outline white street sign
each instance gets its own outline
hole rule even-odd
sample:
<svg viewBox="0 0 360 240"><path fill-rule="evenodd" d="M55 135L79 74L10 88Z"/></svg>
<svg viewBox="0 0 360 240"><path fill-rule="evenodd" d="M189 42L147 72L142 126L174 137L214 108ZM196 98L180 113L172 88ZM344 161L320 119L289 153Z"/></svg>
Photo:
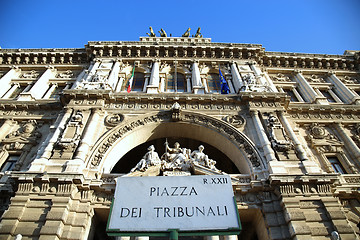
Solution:
<svg viewBox="0 0 360 240"><path fill-rule="evenodd" d="M151 177L121 177L117 178L117 182L112 210L110 216L108 231L135 232L168 231L168 229L178 229L181 231L226 230L230 228L239 228L237 208L234 203L232 186L230 177L227 175L199 175L195 176L173 176Z"/></svg>

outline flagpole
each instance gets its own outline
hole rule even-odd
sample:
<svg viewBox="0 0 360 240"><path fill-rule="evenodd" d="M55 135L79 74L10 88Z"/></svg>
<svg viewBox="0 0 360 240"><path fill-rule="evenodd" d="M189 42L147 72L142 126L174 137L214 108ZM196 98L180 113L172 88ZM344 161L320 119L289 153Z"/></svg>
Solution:
<svg viewBox="0 0 360 240"><path fill-rule="evenodd" d="M176 60L174 61L175 67L175 92L177 92L177 61Z"/></svg>

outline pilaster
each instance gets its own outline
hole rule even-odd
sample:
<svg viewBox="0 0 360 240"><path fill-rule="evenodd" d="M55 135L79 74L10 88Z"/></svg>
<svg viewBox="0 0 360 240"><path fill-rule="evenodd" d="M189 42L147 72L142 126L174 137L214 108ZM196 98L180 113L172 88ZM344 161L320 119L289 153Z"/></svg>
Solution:
<svg viewBox="0 0 360 240"><path fill-rule="evenodd" d="M21 70L17 67L13 66L0 80L0 86L1 84L0 93L0 97L8 98L11 94L7 94L11 89L15 87L11 93L16 89L16 85L15 85L11 86L11 80L15 78L18 78L21 72ZM5 96L4 96L5 94L7 95Z"/></svg>
<svg viewBox="0 0 360 240"><path fill-rule="evenodd" d="M299 83L299 89L302 94L303 97L306 102L310 102L311 103L315 101L318 95L308 82L302 75L300 71L295 71L295 75L294 77L295 81Z"/></svg>
<svg viewBox="0 0 360 240"><path fill-rule="evenodd" d="M198 62L196 61L194 61L192 67L192 79L191 77L192 82L193 92L195 94L203 94L205 93L205 89L203 85L201 80L200 71L198 66Z"/></svg>
<svg viewBox="0 0 360 240"><path fill-rule="evenodd" d="M155 93L155 94L159 92L160 77L159 72L160 74L159 64L159 60L157 59L153 61L153 64L150 78L149 83L147 86L147 93Z"/></svg>
<svg viewBox="0 0 360 240"><path fill-rule="evenodd" d="M333 72L329 72L329 74L328 78L333 85L335 86L336 90L336 91L339 95L345 102L349 104L354 103L358 105L360 104L360 98L353 93L341 80L339 80Z"/></svg>
<svg viewBox="0 0 360 240"><path fill-rule="evenodd" d="M271 149L271 144L267 136L264 128L258 115L260 113L256 111L252 111L250 112L256 131L257 135L259 138L261 147L264 153L265 158L267 161L269 165L269 169L271 173L286 173L286 171L283 164L278 164L277 161L275 154L272 148Z"/></svg>
<svg viewBox="0 0 360 240"><path fill-rule="evenodd" d="M99 128L100 123L101 125L100 117L101 119L101 110L99 109L92 109L91 117L90 118L87 123L86 127L83 133L83 137L79 146L76 152L74 159L67 162L66 172L81 172L83 168L84 167L85 167L84 163L91 147L95 139L100 133Z"/></svg>
<svg viewBox="0 0 360 240"><path fill-rule="evenodd" d="M234 88L235 93L238 93L243 85L243 82L240 75L235 62L232 62L231 65L231 71Z"/></svg>

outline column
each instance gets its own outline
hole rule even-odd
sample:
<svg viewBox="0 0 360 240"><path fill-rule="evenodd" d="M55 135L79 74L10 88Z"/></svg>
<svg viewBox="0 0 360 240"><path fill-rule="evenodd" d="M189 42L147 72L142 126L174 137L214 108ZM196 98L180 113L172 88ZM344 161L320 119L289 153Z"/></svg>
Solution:
<svg viewBox="0 0 360 240"><path fill-rule="evenodd" d="M241 77L238 70L237 66L235 62L232 62L231 65L232 83L233 81L234 89L235 93L238 93L243 85L244 85Z"/></svg>
<svg viewBox="0 0 360 240"><path fill-rule="evenodd" d="M76 80L71 89L76 89L81 83L84 77L87 72L87 71L85 68L78 76Z"/></svg>
<svg viewBox="0 0 360 240"><path fill-rule="evenodd" d="M17 88L20 88L20 86L17 82L16 84L13 84L11 88L6 93L3 97L5 99L10 98L11 95L15 92Z"/></svg>
<svg viewBox="0 0 360 240"><path fill-rule="evenodd" d="M250 113L252 117L255 127L257 134L260 140L260 144L262 149L263 149L265 158L266 158L267 162L274 161L272 160L277 160L275 156L275 154L272 148L271 149L271 145L270 141L269 141L260 119L258 115L259 113L256 111L251 111Z"/></svg>
<svg viewBox="0 0 360 240"><path fill-rule="evenodd" d="M58 85L55 83L56 84L52 84L48 91L46 93L43 98L46 99L48 99L55 90L56 89Z"/></svg>
<svg viewBox="0 0 360 240"><path fill-rule="evenodd" d="M353 160L357 160L360 159L360 150L359 148L349 135L346 133L344 128L342 124L340 123L336 123L335 126L336 131L339 133L340 137L344 143L345 148L348 150ZM352 163L349 164L353 166L352 169L352 171L354 167ZM355 171L356 173L356 168Z"/></svg>
<svg viewBox="0 0 360 240"><path fill-rule="evenodd" d="M226 79L227 82L229 86L230 92L231 93L233 94L236 93L234 89L232 81L232 77L231 76L227 76Z"/></svg>
<svg viewBox="0 0 360 240"><path fill-rule="evenodd" d="M11 67L11 68L0 80L0 86L1 84L0 93L0 97L4 96L4 98L7 98L3 95L10 92L9 91L12 89L12 90L11 94L15 89L14 90L12 85L11 87L11 80L15 78L18 78L21 72L21 70L17 67Z"/></svg>
<svg viewBox="0 0 360 240"><path fill-rule="evenodd" d="M341 80L336 77L336 76L333 72L329 72L328 80L335 86L337 94L338 93L340 97L340 98L344 100L346 104L347 103L349 104L351 103L360 104L360 98L355 95Z"/></svg>
<svg viewBox="0 0 360 240"><path fill-rule="evenodd" d="M159 60L155 60L153 63L151 74L149 82L149 84L147 87L147 93L158 93L159 89L158 90L160 81L159 72L160 72L159 67Z"/></svg>
<svg viewBox="0 0 360 240"><path fill-rule="evenodd" d="M295 71L295 75L294 77L295 81L299 83L299 89L302 94L303 97L306 102L310 102L311 103L315 101L318 96L318 95L306 80L301 74L300 71Z"/></svg>
<svg viewBox="0 0 360 240"><path fill-rule="evenodd" d="M120 92L123 84L124 78L122 75L121 77L120 77L115 90L116 92Z"/></svg>
<svg viewBox="0 0 360 240"><path fill-rule="evenodd" d="M83 137L79 146L76 152L76 154L74 158L76 160L80 160L84 162L89 151L89 150L94 138L101 131L95 131L93 130L98 129L98 126L100 122L100 114L101 110L99 109L92 109L92 113L88 120L87 125L83 133ZM73 161L75 160L70 160Z"/></svg>
<svg viewBox="0 0 360 240"><path fill-rule="evenodd" d="M108 83L113 91L115 90L117 82L118 82L118 76L120 69L120 60L116 60L113 65L112 69L110 73Z"/></svg>
<svg viewBox="0 0 360 240"><path fill-rule="evenodd" d="M256 111L251 111L250 113L252 117L256 132L258 137L260 141L260 145L263 151L264 155L265 158L268 164L268 168L270 173L279 174L286 174L288 173L284 163L277 161L275 154L271 146L271 144L267 136L260 119L258 115L260 113Z"/></svg>
<svg viewBox="0 0 360 240"><path fill-rule="evenodd" d="M249 65L251 66L250 67L253 71L256 77L256 79L259 79L261 85L264 86L268 86L270 87L270 91L275 92L277 92L275 85L273 84L271 80L266 79L260 69L258 69L253 63Z"/></svg>
<svg viewBox="0 0 360 240"><path fill-rule="evenodd" d="M294 87L290 90L292 90L299 102L304 102L304 101L302 97L297 90L296 87Z"/></svg>
<svg viewBox="0 0 360 240"><path fill-rule="evenodd" d="M72 113L72 109L66 109L66 113L59 115L54 125L50 127L49 132L50 132L45 140L41 145L38 150L35 159L31 164L29 171L44 171L45 165L48 160L51 156L51 155L54 145L65 128L65 126L69 119ZM51 132L55 132L52 135Z"/></svg>
<svg viewBox="0 0 360 240"><path fill-rule="evenodd" d="M146 75L145 76L145 80L143 88L143 92L146 92L147 87L149 83L149 80L150 76Z"/></svg>
<svg viewBox="0 0 360 240"><path fill-rule="evenodd" d="M279 116L280 121L285 129L285 130L289 135L290 139L292 140L294 144L295 150L299 159L304 162L303 163L304 167L308 174L309 173L322 173L322 172L318 165L308 157L305 150L303 146L294 132L293 129L285 116L283 112L279 112L278 116Z"/></svg>
<svg viewBox="0 0 360 240"><path fill-rule="evenodd" d="M84 77L84 81L86 82L90 82L95 74L101 63L101 61L97 59L90 67L91 68L88 68L92 70L89 70L88 74Z"/></svg>
<svg viewBox="0 0 360 240"><path fill-rule="evenodd" d="M193 63L192 70L192 79L193 93L198 94L204 94L204 87L201 81L200 72L199 68L198 67L198 62L194 61Z"/></svg>
<svg viewBox="0 0 360 240"><path fill-rule="evenodd" d="M187 75L185 76L186 80L186 84L187 88L186 92L192 92L191 87L191 76L189 75Z"/></svg>
<svg viewBox="0 0 360 240"><path fill-rule="evenodd" d="M49 81L51 78L55 78L56 70L53 66L48 66L47 69L35 83L31 88L29 91L21 93L19 96L18 100L21 101L26 100L24 101L30 100L41 99L49 88Z"/></svg>

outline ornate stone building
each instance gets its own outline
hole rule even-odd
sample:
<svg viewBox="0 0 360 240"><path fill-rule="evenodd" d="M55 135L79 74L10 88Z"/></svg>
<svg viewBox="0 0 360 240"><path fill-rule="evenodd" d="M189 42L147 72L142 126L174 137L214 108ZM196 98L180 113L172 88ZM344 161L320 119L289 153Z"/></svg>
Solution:
<svg viewBox="0 0 360 240"><path fill-rule="evenodd" d="M184 148L194 150L203 145L205 154L216 162L217 172L207 166L191 167L190 174L230 174L243 229L239 236L220 236L220 239L328 239L337 235L344 239L359 239L360 195L360 51L347 51L342 55L307 54L268 52L259 44L213 43L210 38L194 37L149 37L134 41L90 42L82 49L0 49L0 145L0 178L0 239L85 239L114 239L106 236L105 230L115 186L114 178L129 174L152 144L160 157L165 152L164 143L168 142L171 147L176 141ZM129 175L162 175L161 169L150 167ZM219 69L226 80L230 90L229 94L220 94ZM128 81L134 71L131 93L127 93Z"/></svg>

